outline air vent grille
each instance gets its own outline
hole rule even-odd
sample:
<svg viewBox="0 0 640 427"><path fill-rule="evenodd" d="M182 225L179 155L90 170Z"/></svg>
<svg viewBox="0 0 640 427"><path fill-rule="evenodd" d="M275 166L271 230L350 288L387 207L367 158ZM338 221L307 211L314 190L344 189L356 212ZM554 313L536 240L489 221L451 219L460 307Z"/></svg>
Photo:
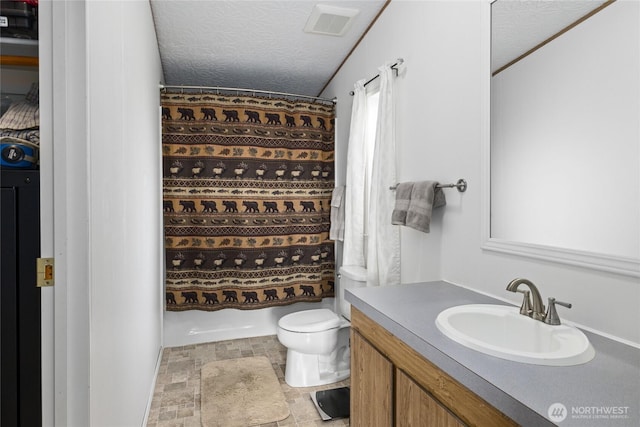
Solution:
<svg viewBox="0 0 640 427"><path fill-rule="evenodd" d="M304 31L310 33L336 36L340 36L344 35L350 26L353 19L360 11L352 8L347 8L318 4L314 8L305 26Z"/></svg>

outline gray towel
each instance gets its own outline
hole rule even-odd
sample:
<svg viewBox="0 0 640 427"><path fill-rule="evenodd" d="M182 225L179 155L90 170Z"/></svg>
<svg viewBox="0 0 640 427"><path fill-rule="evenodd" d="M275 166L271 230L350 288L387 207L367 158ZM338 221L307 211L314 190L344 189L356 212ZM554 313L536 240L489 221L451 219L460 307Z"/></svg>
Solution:
<svg viewBox="0 0 640 427"><path fill-rule="evenodd" d="M344 195L345 190L345 186L339 186L333 189L332 196L330 214L330 223L329 240L335 240L344 241L345 212Z"/></svg>
<svg viewBox="0 0 640 427"><path fill-rule="evenodd" d="M406 225L406 219L409 206L411 198L411 194L414 183L412 182L398 184L396 188L396 195L395 206L392 215L391 221L393 225Z"/></svg>
<svg viewBox="0 0 640 427"><path fill-rule="evenodd" d="M411 198L406 218L406 225L417 230L427 233L430 231L430 224L432 213L432 209L446 205L445 195L441 188L437 187L438 182L432 181L414 182L411 194Z"/></svg>

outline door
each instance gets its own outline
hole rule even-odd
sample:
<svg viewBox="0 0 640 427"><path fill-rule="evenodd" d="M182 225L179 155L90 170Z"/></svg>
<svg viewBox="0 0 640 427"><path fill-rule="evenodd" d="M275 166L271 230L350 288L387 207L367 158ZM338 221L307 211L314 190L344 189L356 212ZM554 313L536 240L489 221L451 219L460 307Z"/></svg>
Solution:
<svg viewBox="0 0 640 427"><path fill-rule="evenodd" d="M393 366L390 362L356 331L351 329L351 380L350 425L354 427L387 427L393 425L393 409L392 405L393 397Z"/></svg>
<svg viewBox="0 0 640 427"><path fill-rule="evenodd" d="M0 424L4 426L41 426L41 319L40 290L36 286L36 260L40 255L39 190L39 176L37 171L11 170L1 170L0 211L1 218L0 239L1 248L0 269L0 347L1 351L0 392Z"/></svg>
<svg viewBox="0 0 640 427"><path fill-rule="evenodd" d="M414 427L427 426L450 427L464 427L464 424L454 415L417 384L406 374L402 371L396 368L396 427Z"/></svg>

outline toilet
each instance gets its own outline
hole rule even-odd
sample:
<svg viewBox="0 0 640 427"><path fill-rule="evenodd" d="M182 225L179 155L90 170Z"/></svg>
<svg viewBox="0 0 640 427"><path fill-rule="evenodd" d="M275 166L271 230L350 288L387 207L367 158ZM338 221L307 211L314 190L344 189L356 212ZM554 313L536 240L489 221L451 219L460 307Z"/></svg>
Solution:
<svg viewBox="0 0 640 427"><path fill-rule="evenodd" d="M349 347L350 305L344 299L344 290L366 286L366 269L358 266L344 266L340 268L338 305L341 316L328 309L317 309L300 311L283 316L278 322L277 335L279 340L287 349L285 376L286 383L293 387L308 387L329 384L341 381L349 377L350 373L350 351Z"/></svg>

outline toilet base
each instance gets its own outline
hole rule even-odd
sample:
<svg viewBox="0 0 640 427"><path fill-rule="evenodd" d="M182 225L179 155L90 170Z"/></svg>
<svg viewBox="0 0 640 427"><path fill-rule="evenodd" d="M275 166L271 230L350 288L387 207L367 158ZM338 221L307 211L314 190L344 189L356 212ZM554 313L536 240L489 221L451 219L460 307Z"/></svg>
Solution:
<svg viewBox="0 0 640 427"><path fill-rule="evenodd" d="M329 384L341 381L349 378L350 372L349 347L343 347L328 355L305 354L289 349L287 351L287 355L285 373L285 380L288 385L292 387L309 387Z"/></svg>

